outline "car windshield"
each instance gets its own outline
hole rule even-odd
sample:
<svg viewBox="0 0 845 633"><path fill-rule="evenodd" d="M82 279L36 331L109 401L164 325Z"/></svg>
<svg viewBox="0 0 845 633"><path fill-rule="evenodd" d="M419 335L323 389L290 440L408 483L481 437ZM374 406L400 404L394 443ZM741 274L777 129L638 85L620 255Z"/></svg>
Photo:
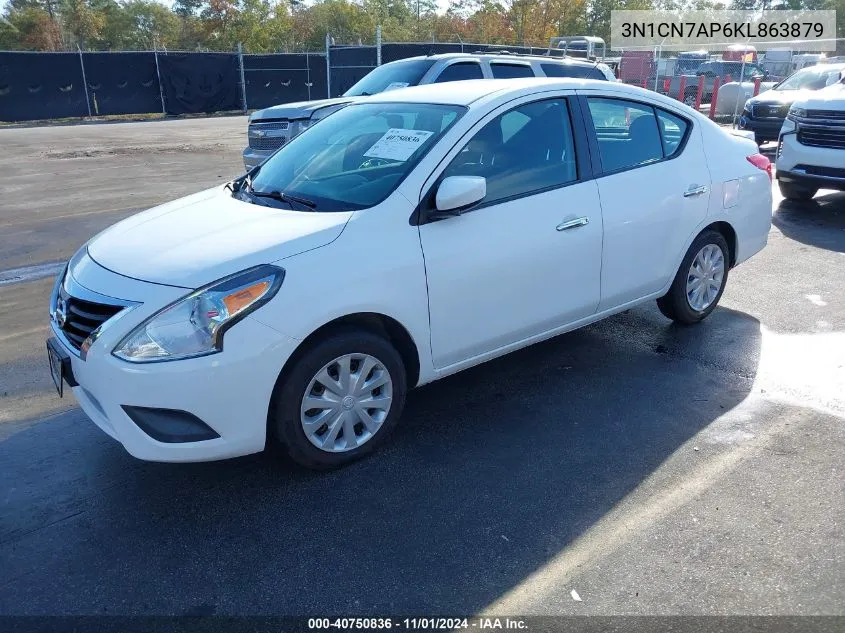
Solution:
<svg viewBox="0 0 845 633"><path fill-rule="evenodd" d="M817 90L833 84L839 80L841 71L838 69L829 69L809 68L800 70L789 77L775 87L776 90L800 90L804 89Z"/></svg>
<svg viewBox="0 0 845 633"><path fill-rule="evenodd" d="M357 210L373 206L386 199L447 129L466 111L465 107L417 103L365 103L344 108L298 136L272 156L233 195L258 204L285 204L297 209L322 212ZM306 204L297 204L297 198Z"/></svg>
<svg viewBox="0 0 845 633"><path fill-rule="evenodd" d="M376 94L388 90L417 85L434 63L433 59L419 59L389 63L376 68L360 80L344 93L344 96L366 96Z"/></svg>

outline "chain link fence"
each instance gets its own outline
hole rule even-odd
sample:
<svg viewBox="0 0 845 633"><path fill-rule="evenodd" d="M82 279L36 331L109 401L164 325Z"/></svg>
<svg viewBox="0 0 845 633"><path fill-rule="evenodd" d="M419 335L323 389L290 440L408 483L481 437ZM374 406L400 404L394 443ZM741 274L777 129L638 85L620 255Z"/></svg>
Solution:
<svg viewBox="0 0 845 633"><path fill-rule="evenodd" d="M448 53L496 52L506 50L511 54L563 56L563 49L454 42L381 42L381 29L376 30L375 44L335 45L328 35L324 50L311 53L251 54L242 52L206 52L143 51L123 52L0 52L0 121L19 121L62 118L161 113L167 115L254 110L278 104L340 96L374 68L384 63L415 56ZM673 51L659 48L610 52L599 60L609 65L623 83L633 84L676 98L721 122L736 122L747 99L767 90L796 71L822 62L831 64L845 59L801 52L801 40L759 51L740 45L724 45L725 51ZM845 37L834 41L839 50L845 50Z"/></svg>

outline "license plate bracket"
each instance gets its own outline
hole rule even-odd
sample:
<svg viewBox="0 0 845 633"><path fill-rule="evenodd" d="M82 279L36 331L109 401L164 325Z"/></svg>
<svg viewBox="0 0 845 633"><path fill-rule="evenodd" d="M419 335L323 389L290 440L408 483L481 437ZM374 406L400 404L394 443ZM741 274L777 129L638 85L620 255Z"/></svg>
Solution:
<svg viewBox="0 0 845 633"><path fill-rule="evenodd" d="M66 381L71 387L76 384L73 378L69 354L60 348L58 342L52 338L46 341L48 360L48 365L51 377L60 398L63 397L63 386Z"/></svg>

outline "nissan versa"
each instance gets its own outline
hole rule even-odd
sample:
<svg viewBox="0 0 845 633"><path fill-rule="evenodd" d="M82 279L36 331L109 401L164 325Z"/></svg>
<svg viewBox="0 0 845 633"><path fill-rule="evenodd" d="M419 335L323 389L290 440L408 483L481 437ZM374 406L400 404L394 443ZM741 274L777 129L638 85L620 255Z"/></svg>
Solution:
<svg viewBox="0 0 845 633"><path fill-rule="evenodd" d="M393 90L345 108L293 140L262 165L230 183L161 206L122 221L92 239L70 261L51 295L50 367L60 392L66 382L89 417L137 458L164 461L212 460L251 453L277 441L295 461L315 469L339 466L373 451L399 422L407 390L653 299L666 316L685 325L701 321L716 308L731 269L765 247L771 219L771 168L752 141L733 136L676 100L624 84L577 79L516 79L461 82Z"/></svg>

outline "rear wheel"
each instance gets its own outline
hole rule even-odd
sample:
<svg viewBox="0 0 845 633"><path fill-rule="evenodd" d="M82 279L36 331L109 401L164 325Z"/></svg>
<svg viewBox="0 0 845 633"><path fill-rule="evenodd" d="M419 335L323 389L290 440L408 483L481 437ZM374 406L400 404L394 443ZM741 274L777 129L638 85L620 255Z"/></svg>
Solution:
<svg viewBox="0 0 845 633"><path fill-rule="evenodd" d="M356 328L348 328L331 335L307 349L280 381L275 395L269 430L291 458L301 465L315 469L327 469L339 467L361 458L376 449L397 423L403 409L407 387L405 369L400 355L386 339L372 332Z"/></svg>
<svg viewBox="0 0 845 633"><path fill-rule="evenodd" d="M787 183L782 181L778 181L778 184L780 191L784 198L791 200L805 201L811 199L817 193L818 189L816 188L806 188L791 183Z"/></svg>
<svg viewBox="0 0 845 633"><path fill-rule="evenodd" d="M708 230L697 237L688 250L678 270L668 293L657 300L658 307L665 316L679 323L692 324L701 321L715 309L726 285L730 258L728 245L723 235L715 230Z"/></svg>

